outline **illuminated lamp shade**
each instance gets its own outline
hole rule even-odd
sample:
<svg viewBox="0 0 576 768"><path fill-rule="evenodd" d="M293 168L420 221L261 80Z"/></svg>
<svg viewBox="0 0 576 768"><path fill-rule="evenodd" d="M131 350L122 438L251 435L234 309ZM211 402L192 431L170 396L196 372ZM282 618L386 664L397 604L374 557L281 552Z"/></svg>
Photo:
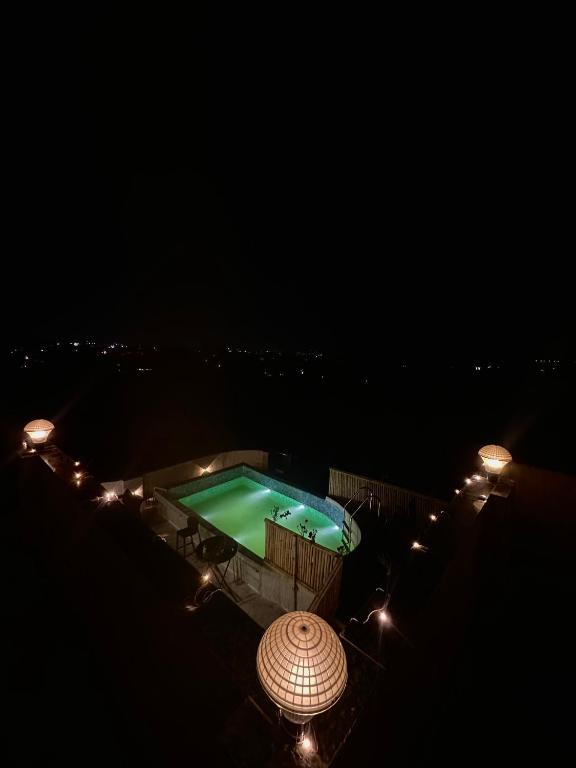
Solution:
<svg viewBox="0 0 576 768"><path fill-rule="evenodd" d="M50 434L54 429L54 424L48 420L40 419L29 422L23 430L30 439L33 444L41 444L46 442Z"/></svg>
<svg viewBox="0 0 576 768"><path fill-rule="evenodd" d="M310 612L296 611L285 614L274 621L268 628L261 639L257 653L257 671L259 680L265 692L286 718L292 722L302 724L333 706L341 696L347 684L347 661L342 644L333 629L320 617Z"/></svg>
<svg viewBox="0 0 576 768"><path fill-rule="evenodd" d="M478 453L482 460L487 471L496 474L500 473L505 466L512 460L512 456L506 449L501 446L495 445L486 445L481 448Z"/></svg>

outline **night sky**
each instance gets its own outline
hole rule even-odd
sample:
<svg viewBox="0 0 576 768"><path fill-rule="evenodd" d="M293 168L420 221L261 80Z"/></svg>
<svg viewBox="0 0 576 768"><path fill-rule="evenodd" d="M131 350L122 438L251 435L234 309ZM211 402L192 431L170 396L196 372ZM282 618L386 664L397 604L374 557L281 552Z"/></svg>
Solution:
<svg viewBox="0 0 576 768"><path fill-rule="evenodd" d="M57 42L23 62L13 72L8 224L13 231L5 263L2 335L5 341L86 337L177 345L247 343L327 348L385 350L396 355L467 356L470 344L504 356L573 356L575 341L568 256L569 214L564 182L569 174L567 109L560 80L550 81L536 65L519 79L495 61L453 61L439 54L434 68L372 50L293 52L276 67L268 54L222 57L216 51L173 45L170 37L140 37L102 22L95 30L86 24L84 38L62 47ZM44 311L36 302L44 294L48 298ZM25 313L26 291L35 296Z"/></svg>

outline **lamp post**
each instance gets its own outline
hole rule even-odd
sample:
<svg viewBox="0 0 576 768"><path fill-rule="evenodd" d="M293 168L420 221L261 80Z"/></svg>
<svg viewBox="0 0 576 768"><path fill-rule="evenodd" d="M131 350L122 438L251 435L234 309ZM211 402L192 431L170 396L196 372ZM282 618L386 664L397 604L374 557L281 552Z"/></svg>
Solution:
<svg viewBox="0 0 576 768"><path fill-rule="evenodd" d="M313 613L302 611L294 611L279 617L268 627L259 644L256 663L258 678L265 692L286 719L301 726L300 743L305 746L304 726L315 716L329 709L338 701L345 689L347 681L347 661L341 641L328 623Z"/></svg>
<svg viewBox="0 0 576 768"><path fill-rule="evenodd" d="M46 443L51 433L54 429L54 424L47 420L43 419L39 419L28 422L24 428L25 434L28 440L35 445L38 445Z"/></svg>

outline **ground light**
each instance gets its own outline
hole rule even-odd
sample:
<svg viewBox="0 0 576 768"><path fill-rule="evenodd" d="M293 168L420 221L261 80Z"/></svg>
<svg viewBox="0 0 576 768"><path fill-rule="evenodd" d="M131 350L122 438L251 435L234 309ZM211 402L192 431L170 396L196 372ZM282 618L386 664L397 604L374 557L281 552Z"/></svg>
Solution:
<svg viewBox="0 0 576 768"><path fill-rule="evenodd" d="M312 728L309 723L307 726L303 726L300 734L296 741L296 745L295 752L297 757L299 757L305 761L317 752L316 743Z"/></svg>
<svg viewBox="0 0 576 768"><path fill-rule="evenodd" d="M390 624L391 620L389 615L386 610L382 609L378 611L378 617L381 624L386 625Z"/></svg>
<svg viewBox="0 0 576 768"><path fill-rule="evenodd" d="M390 626L392 623L391 616L385 608L381 607L382 608L376 608L369 612L369 613L364 621L360 622L360 620L355 617L350 618L350 622L366 625L370 619L373 615L377 616L379 621L381 625Z"/></svg>
<svg viewBox="0 0 576 768"><path fill-rule="evenodd" d="M347 661L341 641L328 623L312 612L296 611L282 615L271 624L262 637L257 652L256 665L258 677L264 691L286 719L301 726L296 748L305 752L314 746L311 732L307 725L313 717L331 708L341 696L347 684Z"/></svg>
<svg viewBox="0 0 576 768"><path fill-rule="evenodd" d="M51 433L54 429L54 424L48 420L42 419L34 420L26 424L24 431L27 436L33 444L37 445L46 443Z"/></svg>

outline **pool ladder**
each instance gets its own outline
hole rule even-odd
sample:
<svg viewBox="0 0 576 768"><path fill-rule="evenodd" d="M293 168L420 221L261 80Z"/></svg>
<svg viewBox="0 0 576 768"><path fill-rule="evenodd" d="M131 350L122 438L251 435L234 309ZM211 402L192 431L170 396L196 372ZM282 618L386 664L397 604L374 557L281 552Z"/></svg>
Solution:
<svg viewBox="0 0 576 768"><path fill-rule="evenodd" d="M342 546L345 552L349 552L352 547L352 522L354 517L364 505L368 502L370 511L376 503L378 516L380 515L381 500L373 491L369 486L361 486L352 496L344 506L344 516L342 528ZM351 515L347 510L349 504L363 491L367 493L366 497L362 501Z"/></svg>

